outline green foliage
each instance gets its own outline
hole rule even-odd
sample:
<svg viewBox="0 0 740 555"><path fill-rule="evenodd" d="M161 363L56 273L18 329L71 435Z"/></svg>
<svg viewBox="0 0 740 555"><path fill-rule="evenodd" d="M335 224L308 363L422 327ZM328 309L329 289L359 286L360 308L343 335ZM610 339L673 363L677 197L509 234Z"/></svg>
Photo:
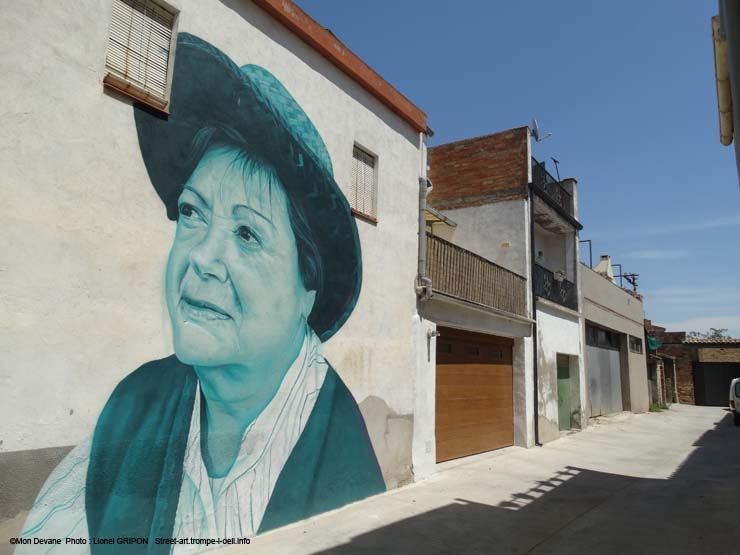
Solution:
<svg viewBox="0 0 740 555"><path fill-rule="evenodd" d="M731 337L727 334L728 330L727 328L709 328L708 332L691 331L687 333L687 338L692 339L719 339L727 338Z"/></svg>

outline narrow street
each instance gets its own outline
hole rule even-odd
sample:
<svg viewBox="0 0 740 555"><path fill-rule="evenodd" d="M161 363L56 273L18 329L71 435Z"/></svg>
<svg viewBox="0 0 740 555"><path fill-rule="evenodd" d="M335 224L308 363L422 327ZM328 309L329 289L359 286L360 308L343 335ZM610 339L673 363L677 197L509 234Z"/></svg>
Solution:
<svg viewBox="0 0 740 555"><path fill-rule="evenodd" d="M422 553L613 554L645 553L688 554L731 552L740 542L740 428L733 426L730 414L721 408L674 405L669 411L637 415L624 413L598 421L583 432L566 436L539 449L512 449L476 457L447 468L430 479L253 539L248 552L292 554ZM245 552L243 547L230 552Z"/></svg>

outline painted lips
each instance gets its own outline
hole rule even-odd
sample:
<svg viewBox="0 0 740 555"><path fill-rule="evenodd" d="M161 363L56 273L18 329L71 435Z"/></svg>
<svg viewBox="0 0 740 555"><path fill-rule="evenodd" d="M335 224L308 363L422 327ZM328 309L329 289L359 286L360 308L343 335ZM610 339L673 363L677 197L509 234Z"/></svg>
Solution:
<svg viewBox="0 0 740 555"><path fill-rule="evenodd" d="M231 316L223 309L217 305L204 300L196 299L186 296L182 296L180 304L184 313L197 319L214 320L224 320L231 319Z"/></svg>

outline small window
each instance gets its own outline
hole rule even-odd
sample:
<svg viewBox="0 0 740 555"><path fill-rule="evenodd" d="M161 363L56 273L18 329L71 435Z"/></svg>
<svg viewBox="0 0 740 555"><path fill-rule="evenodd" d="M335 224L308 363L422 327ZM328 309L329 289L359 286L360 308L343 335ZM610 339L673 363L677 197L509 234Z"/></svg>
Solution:
<svg viewBox="0 0 740 555"><path fill-rule="evenodd" d="M377 161L376 157L355 145L353 151L352 180L352 189L350 197L350 204L354 213L375 222L377 221Z"/></svg>
<svg viewBox="0 0 740 555"><path fill-rule="evenodd" d="M609 342L609 346L613 348L614 349L620 349L620 339L619 334L618 334L614 332L609 332L608 335Z"/></svg>
<svg viewBox="0 0 740 555"><path fill-rule="evenodd" d="M602 347L610 346L610 340L609 335L610 335L608 331L603 329L597 329L597 344Z"/></svg>
<svg viewBox="0 0 740 555"><path fill-rule="evenodd" d="M169 85L168 81L169 71L172 64L171 54L174 24L176 15L173 11L151 0L113 0L111 21L106 60L106 75L104 79L105 84L133 98L162 110L166 108Z"/></svg>
<svg viewBox="0 0 740 555"><path fill-rule="evenodd" d="M642 339L629 335L629 347L631 351L635 353L642 354L643 350Z"/></svg>
<svg viewBox="0 0 740 555"><path fill-rule="evenodd" d="M601 328L586 324L585 340L587 345L592 346L616 350L619 350L621 345L620 334Z"/></svg>
<svg viewBox="0 0 740 555"><path fill-rule="evenodd" d="M598 346L597 335L596 330L593 326L587 325L586 328L586 341L587 345L592 346Z"/></svg>

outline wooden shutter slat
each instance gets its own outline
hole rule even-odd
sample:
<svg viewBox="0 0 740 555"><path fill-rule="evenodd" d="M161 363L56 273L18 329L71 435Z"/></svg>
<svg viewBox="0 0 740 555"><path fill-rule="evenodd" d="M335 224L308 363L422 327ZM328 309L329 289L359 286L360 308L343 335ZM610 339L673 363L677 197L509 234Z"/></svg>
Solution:
<svg viewBox="0 0 740 555"><path fill-rule="evenodd" d="M376 217L376 185L375 158L357 147L355 147L353 151L352 182L352 197L354 201L353 208L372 217Z"/></svg>
<svg viewBox="0 0 740 555"><path fill-rule="evenodd" d="M106 59L106 65L108 69L135 84L141 86L163 99L166 93L172 28L175 16L150 0L113 0L111 24Z"/></svg>

